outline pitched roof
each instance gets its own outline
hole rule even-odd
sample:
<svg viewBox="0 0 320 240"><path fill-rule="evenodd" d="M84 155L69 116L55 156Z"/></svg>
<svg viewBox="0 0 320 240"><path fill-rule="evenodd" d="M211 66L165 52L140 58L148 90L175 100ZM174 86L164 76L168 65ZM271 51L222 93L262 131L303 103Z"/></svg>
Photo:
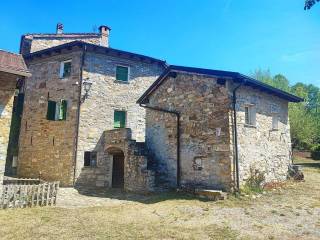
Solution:
<svg viewBox="0 0 320 240"><path fill-rule="evenodd" d="M138 100L137 103L144 103L147 99L162 83L166 79L170 73L174 72L178 72L194 74L198 74L216 77L225 78L232 78L233 81L241 83L246 86L250 86L261 90L287 100L290 102L299 102L303 101L303 99L294 95L276 88L257 80L237 72L216 70L200 68L188 67L182 66L170 65L164 72L146 91Z"/></svg>
<svg viewBox="0 0 320 240"><path fill-rule="evenodd" d="M98 45L89 43L82 41L73 41L68 43L63 44L53 47L34 52L24 55L25 60L26 59L31 59L35 57L46 56L51 53L54 52L59 52L64 49L69 49L69 50L76 46L81 48L86 47L88 51L98 52L104 54L121 56L129 59L132 58L137 58L141 60L142 61L146 60L150 62L156 62L164 66L167 66L166 61L147 56L135 53L125 51L112 48Z"/></svg>
<svg viewBox="0 0 320 240"><path fill-rule="evenodd" d="M0 50L0 71L28 77L31 76L30 72L29 72L22 56L22 55L9 52L2 50Z"/></svg>
<svg viewBox="0 0 320 240"><path fill-rule="evenodd" d="M101 35L101 33L63 33L59 34L55 33L27 33L23 35L22 34L22 38L24 37L28 37L29 36L35 38L44 38L51 37L49 38L55 37L59 38L64 37L78 37L100 37Z"/></svg>

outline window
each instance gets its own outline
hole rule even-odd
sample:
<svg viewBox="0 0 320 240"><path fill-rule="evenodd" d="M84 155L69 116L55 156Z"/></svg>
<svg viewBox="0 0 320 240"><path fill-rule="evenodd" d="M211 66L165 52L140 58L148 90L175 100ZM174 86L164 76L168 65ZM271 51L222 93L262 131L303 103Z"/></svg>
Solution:
<svg viewBox="0 0 320 240"><path fill-rule="evenodd" d="M67 110L67 101L65 100L61 100L60 102L50 101L49 99L48 103L47 114L47 120L58 121L66 120Z"/></svg>
<svg viewBox="0 0 320 240"><path fill-rule="evenodd" d="M70 76L71 74L71 60L66 61L62 62L60 64L60 78L66 78Z"/></svg>
<svg viewBox="0 0 320 240"><path fill-rule="evenodd" d="M91 151L85 151L84 154L84 166L93 167L97 166L97 152Z"/></svg>
<svg viewBox="0 0 320 240"><path fill-rule="evenodd" d="M116 66L116 80L121 81L128 82L129 78L129 67L121 66Z"/></svg>
<svg viewBox="0 0 320 240"><path fill-rule="evenodd" d="M278 130L279 120L278 114L277 116L276 114L272 116L272 129L274 130Z"/></svg>
<svg viewBox="0 0 320 240"><path fill-rule="evenodd" d="M126 122L126 112L124 111L114 111L114 128L125 128Z"/></svg>
<svg viewBox="0 0 320 240"><path fill-rule="evenodd" d="M255 126L256 124L256 111L254 106L252 105L248 106L245 106L245 124L248 125Z"/></svg>

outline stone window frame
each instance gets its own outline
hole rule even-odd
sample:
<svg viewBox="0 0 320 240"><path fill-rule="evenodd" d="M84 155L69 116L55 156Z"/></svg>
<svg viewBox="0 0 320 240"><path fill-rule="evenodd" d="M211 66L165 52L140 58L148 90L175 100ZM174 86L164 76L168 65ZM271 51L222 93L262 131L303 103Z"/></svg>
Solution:
<svg viewBox="0 0 320 240"><path fill-rule="evenodd" d="M256 111L256 105L251 103L245 103L244 105L245 121L244 125L247 127L257 128L255 127L257 126L256 123L257 122L256 120L257 116ZM247 115L248 113L248 117L247 119ZM246 110L247 108L248 110L248 111Z"/></svg>
<svg viewBox="0 0 320 240"><path fill-rule="evenodd" d="M60 79L69 79L67 78L71 77L72 67L72 59L70 59L66 60L60 61L59 76ZM64 76L64 67L65 63L71 63L70 72L71 73L67 76Z"/></svg>
<svg viewBox="0 0 320 240"><path fill-rule="evenodd" d="M127 84L130 82L131 76L131 67L129 65L121 64L116 64L115 67L115 82ZM123 67L128 68L128 79L127 81L119 80L117 78L117 67Z"/></svg>

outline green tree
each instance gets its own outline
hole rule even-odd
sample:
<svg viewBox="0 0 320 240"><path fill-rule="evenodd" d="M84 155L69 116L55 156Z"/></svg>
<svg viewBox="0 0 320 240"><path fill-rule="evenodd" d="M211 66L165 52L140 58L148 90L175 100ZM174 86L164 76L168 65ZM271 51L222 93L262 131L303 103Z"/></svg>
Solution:
<svg viewBox="0 0 320 240"><path fill-rule="evenodd" d="M256 79L272 86L291 93L296 95L304 99L306 101L299 103L289 103L289 114L291 129L291 135L293 147L303 149L310 149L314 145L320 142L320 89L312 84L307 85L302 83L297 83L291 87L288 79L283 75L279 74L272 76L269 70L265 70L257 69L251 76Z"/></svg>
<svg viewBox="0 0 320 240"><path fill-rule="evenodd" d="M304 9L307 10L308 10L316 4L316 2L319 2L320 0L305 0L305 4Z"/></svg>

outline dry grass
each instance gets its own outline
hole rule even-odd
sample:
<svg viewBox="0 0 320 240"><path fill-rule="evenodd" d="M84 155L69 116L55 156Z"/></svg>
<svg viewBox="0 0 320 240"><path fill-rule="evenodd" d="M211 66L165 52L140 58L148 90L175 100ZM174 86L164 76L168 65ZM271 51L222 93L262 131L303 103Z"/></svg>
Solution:
<svg viewBox="0 0 320 240"><path fill-rule="evenodd" d="M271 190L257 198L233 197L225 201L215 202L208 202L175 193L160 194L141 199L120 201L117 205L109 205L98 207L90 207L70 209L60 208L43 208L8 210L0 211L0 239L117 239L320 239L320 161L316 162L308 159L296 159L299 163L307 166L304 170L306 181L298 183L290 182L284 187L276 190Z"/></svg>

